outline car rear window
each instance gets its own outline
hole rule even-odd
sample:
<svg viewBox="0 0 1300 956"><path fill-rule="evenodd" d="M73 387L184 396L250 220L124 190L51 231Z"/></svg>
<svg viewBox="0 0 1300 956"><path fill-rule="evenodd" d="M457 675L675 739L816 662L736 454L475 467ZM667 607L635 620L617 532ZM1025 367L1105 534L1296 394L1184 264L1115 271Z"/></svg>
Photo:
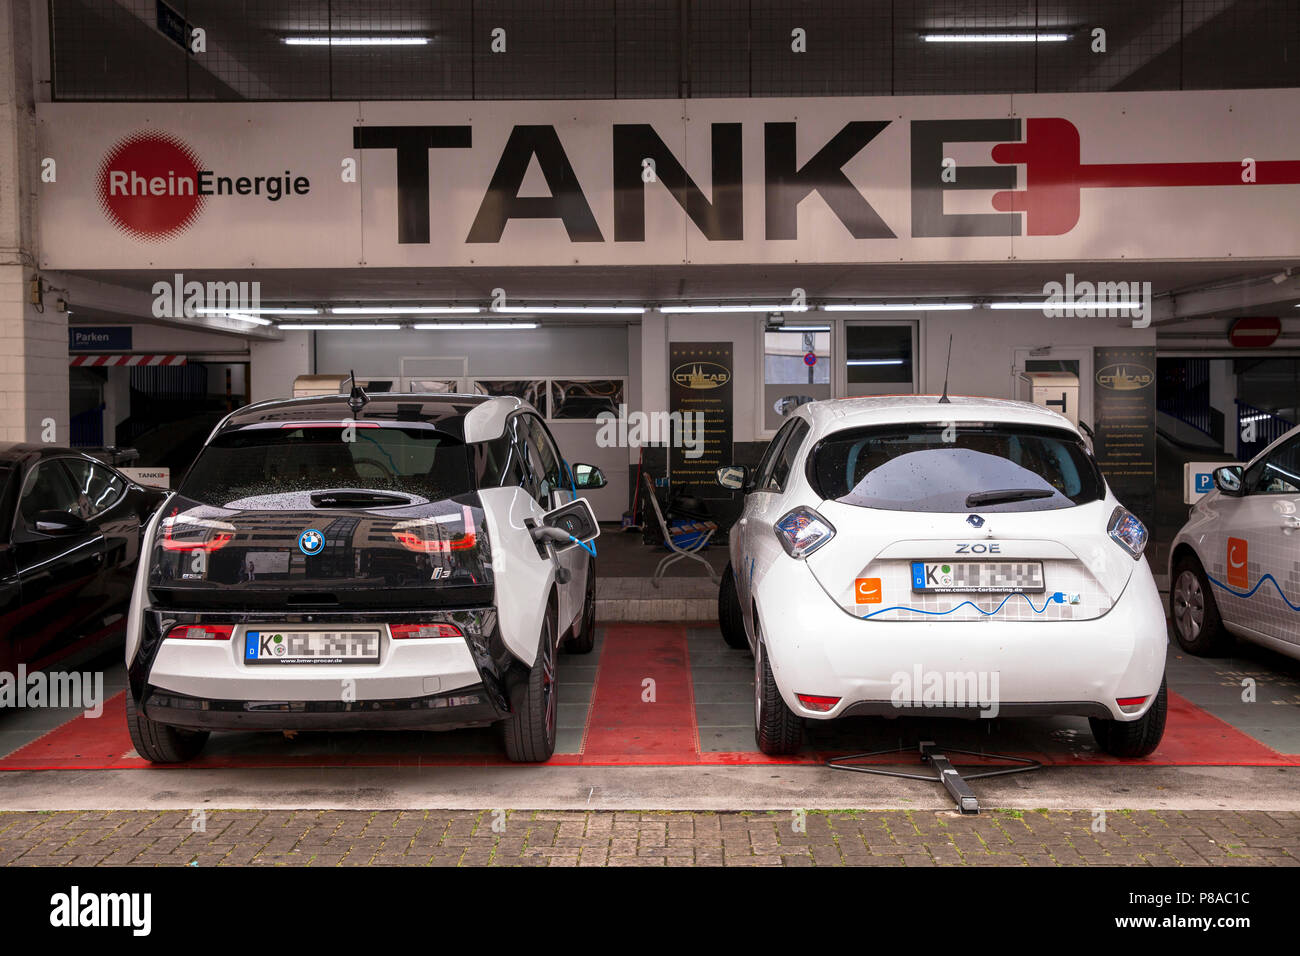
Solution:
<svg viewBox="0 0 1300 956"><path fill-rule="evenodd" d="M460 440L430 428L328 425L247 428L218 435L199 455L178 489L182 496L201 503L217 505L253 496L330 489L359 489L410 494L437 501L473 490L467 447Z"/></svg>
<svg viewBox="0 0 1300 956"><path fill-rule="evenodd" d="M856 429L830 435L819 442L812 457L810 479L822 497L855 506L885 510L939 513L956 512L1017 512L1051 510L1083 504L1104 498L1105 486L1094 458L1080 438L1064 430L984 424L929 424ZM1025 493L1021 499L997 501L998 497L1016 497L1018 492Z"/></svg>

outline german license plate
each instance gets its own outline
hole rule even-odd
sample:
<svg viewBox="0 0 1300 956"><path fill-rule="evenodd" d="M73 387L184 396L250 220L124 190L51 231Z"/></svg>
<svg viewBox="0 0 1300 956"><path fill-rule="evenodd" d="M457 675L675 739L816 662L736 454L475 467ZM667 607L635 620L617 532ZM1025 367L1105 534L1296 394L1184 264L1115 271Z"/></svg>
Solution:
<svg viewBox="0 0 1300 956"><path fill-rule="evenodd" d="M244 659L247 664L336 664L379 663L380 633L376 630L321 631L282 630L265 629L246 631Z"/></svg>
<svg viewBox="0 0 1300 956"><path fill-rule="evenodd" d="M937 561L913 561L912 566L912 589L916 592L949 593L999 593L1040 592L1044 590L1042 562L1007 561L953 562Z"/></svg>

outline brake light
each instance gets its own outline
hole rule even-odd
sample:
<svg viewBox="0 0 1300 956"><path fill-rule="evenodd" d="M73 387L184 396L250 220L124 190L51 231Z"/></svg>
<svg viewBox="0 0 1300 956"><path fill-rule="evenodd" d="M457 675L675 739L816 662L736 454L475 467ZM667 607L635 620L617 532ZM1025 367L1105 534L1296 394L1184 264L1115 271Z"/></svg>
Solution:
<svg viewBox="0 0 1300 956"><path fill-rule="evenodd" d="M442 528L447 522L447 516L413 519L396 523L391 532L396 541L410 551L427 554L470 550L476 547L477 542L471 509L467 506L462 506L462 515L465 532L451 537L442 537ZM435 536L429 537L430 532Z"/></svg>
<svg viewBox="0 0 1300 956"><path fill-rule="evenodd" d="M789 512L775 524L774 530L783 547L792 558L801 559L812 553L831 539L835 533L834 527L825 519L812 509L801 506Z"/></svg>
<svg viewBox="0 0 1300 956"><path fill-rule="evenodd" d="M445 623L426 623L416 624L389 625L392 639L447 638L459 638L464 636L460 628L456 625Z"/></svg>
<svg viewBox="0 0 1300 956"><path fill-rule="evenodd" d="M809 710L823 713L828 712L836 706L842 698L835 697L812 695L796 694L796 696L802 706Z"/></svg>
<svg viewBox="0 0 1300 956"><path fill-rule="evenodd" d="M234 625L191 624L174 626L166 634L166 639L209 640L231 640L233 633Z"/></svg>
<svg viewBox="0 0 1300 956"><path fill-rule="evenodd" d="M222 521L179 515L176 508L171 515L163 520L163 533L160 543L165 551L196 551L213 552L223 547L233 539L236 529L232 524Z"/></svg>
<svg viewBox="0 0 1300 956"><path fill-rule="evenodd" d="M1110 537L1136 560L1141 557L1149 536L1146 528L1138 518L1123 507L1116 507L1110 519L1107 530Z"/></svg>

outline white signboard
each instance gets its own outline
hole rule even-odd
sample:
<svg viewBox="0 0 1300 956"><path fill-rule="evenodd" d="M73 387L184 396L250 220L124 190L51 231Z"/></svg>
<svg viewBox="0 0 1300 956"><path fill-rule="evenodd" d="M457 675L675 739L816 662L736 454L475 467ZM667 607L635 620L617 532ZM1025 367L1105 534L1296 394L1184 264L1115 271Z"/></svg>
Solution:
<svg viewBox="0 0 1300 956"><path fill-rule="evenodd" d="M1300 125L1277 119L1294 114L1295 90L922 97L485 102L38 104L40 155L56 160L57 180L39 184L41 264L50 268L314 268L742 263L1166 259L1300 256Z"/></svg>
<svg viewBox="0 0 1300 956"><path fill-rule="evenodd" d="M1213 472L1218 468L1231 466L1238 463L1221 461L1214 462L1185 462L1183 467L1184 489L1184 502L1189 505L1194 504L1207 494L1215 489L1213 478Z"/></svg>
<svg viewBox="0 0 1300 956"><path fill-rule="evenodd" d="M117 470L133 481L146 486L170 489L170 468L165 467L159 468L148 468L124 467Z"/></svg>

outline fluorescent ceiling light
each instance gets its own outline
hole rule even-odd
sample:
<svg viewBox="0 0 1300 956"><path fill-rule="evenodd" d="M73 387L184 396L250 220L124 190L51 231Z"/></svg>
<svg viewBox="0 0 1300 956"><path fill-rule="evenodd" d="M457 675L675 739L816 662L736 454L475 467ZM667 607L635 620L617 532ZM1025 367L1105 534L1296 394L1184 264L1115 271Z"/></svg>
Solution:
<svg viewBox="0 0 1300 956"><path fill-rule="evenodd" d="M1069 33L923 33L920 36L923 42L956 43L1022 43L1045 42L1062 42L1070 39Z"/></svg>
<svg viewBox="0 0 1300 956"><path fill-rule="evenodd" d="M211 314L215 317L222 317L230 319L264 326L272 324L270 320L253 315L227 311L213 311Z"/></svg>
<svg viewBox="0 0 1300 956"><path fill-rule="evenodd" d="M766 331L771 332L828 332L832 329L829 325L823 326L815 326L805 325L801 326L781 325L771 325L767 327Z"/></svg>
<svg viewBox="0 0 1300 956"><path fill-rule="evenodd" d="M882 311L944 311L969 310L974 308L973 303L923 303L909 302L894 304L867 304L845 303L828 304L821 307L824 311L833 312L865 311L869 312Z"/></svg>
<svg viewBox="0 0 1300 956"><path fill-rule="evenodd" d="M373 306L371 307L330 307L330 313L341 315L367 315L382 314L386 315L403 314L478 314L483 310L477 306Z"/></svg>
<svg viewBox="0 0 1300 956"><path fill-rule="evenodd" d="M599 314L643 314L647 309L642 306L619 306L577 305L575 306L509 306L495 307L490 310L496 313L534 313L557 314L576 313Z"/></svg>
<svg viewBox="0 0 1300 956"><path fill-rule="evenodd" d="M808 305L798 306L779 304L725 305L710 305L662 306L657 310L663 313L727 313L750 312L803 312L808 310Z"/></svg>
<svg viewBox="0 0 1300 956"><path fill-rule="evenodd" d="M1057 302L993 302L988 304L988 308L998 310L1026 310L1041 311L1051 308L1067 311L1073 310L1088 311L1117 310L1122 309L1129 310L1143 308L1143 303L1139 301L1127 301L1115 302L1095 300L1091 301L1081 299L1072 301L1064 300Z"/></svg>
<svg viewBox="0 0 1300 956"><path fill-rule="evenodd" d="M358 324L336 323L317 323L287 324L281 323L276 328L283 330L304 331L331 331L335 330L358 331L366 331L379 330L386 331L402 329L400 324Z"/></svg>
<svg viewBox="0 0 1300 956"><path fill-rule="evenodd" d="M450 323L438 323L416 324L412 327L417 330L459 330L464 331L495 330L528 329L538 329L538 322L452 322Z"/></svg>
<svg viewBox="0 0 1300 956"><path fill-rule="evenodd" d="M205 315L228 315L234 313L257 315L314 315L322 313L320 309L309 307L270 307L266 308L239 308L233 309L199 308L195 310L196 314Z"/></svg>
<svg viewBox="0 0 1300 956"><path fill-rule="evenodd" d="M345 37L323 36L286 36L281 39L284 44L294 46L418 46L427 45L430 41L429 37L402 36L355 36Z"/></svg>
<svg viewBox="0 0 1300 956"><path fill-rule="evenodd" d="M893 366L905 364L905 360L900 358L894 359L852 359L847 361L845 365L852 366Z"/></svg>

